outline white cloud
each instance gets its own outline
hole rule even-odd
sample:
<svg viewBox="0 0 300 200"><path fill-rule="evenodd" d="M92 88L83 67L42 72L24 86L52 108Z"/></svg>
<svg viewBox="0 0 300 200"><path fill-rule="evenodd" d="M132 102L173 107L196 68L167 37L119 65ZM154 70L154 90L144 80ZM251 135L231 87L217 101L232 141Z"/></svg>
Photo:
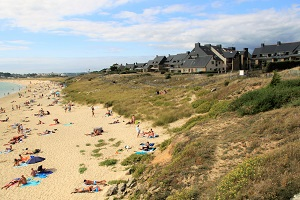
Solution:
<svg viewBox="0 0 300 200"><path fill-rule="evenodd" d="M5 51L22 50L27 50L30 48L27 46L31 44L31 42L23 40L12 40L10 41L0 41L0 51Z"/></svg>
<svg viewBox="0 0 300 200"><path fill-rule="evenodd" d="M142 42L146 41L156 46L160 46L164 42L163 48L174 46L169 44L175 43L183 48L192 45L197 41L205 43L238 44L246 45L256 43L263 41L274 41L288 39L292 41L300 40L300 9L296 4L288 9L278 10L273 9L258 11L249 14L223 15L214 14L210 15L205 15L201 13L207 5L202 6L183 4L178 4L166 6L153 7L142 10L142 12L124 11L116 15L108 21L101 21L101 19L90 21L84 18L87 15L103 13L109 16L108 9L136 1L132 0L54 0L50 1L46 0L15 0L12 4L12 0L0 0L0 19L9 19L5 22L12 27L19 27L32 32L50 32L54 34L66 34L85 36L92 40L99 41L135 41ZM187 15L172 16L172 18L163 18L162 15L176 14L184 11ZM7 45L2 45L2 49L11 48ZM200 19L197 15L206 16ZM236 0L240 2L247 0Z"/></svg>

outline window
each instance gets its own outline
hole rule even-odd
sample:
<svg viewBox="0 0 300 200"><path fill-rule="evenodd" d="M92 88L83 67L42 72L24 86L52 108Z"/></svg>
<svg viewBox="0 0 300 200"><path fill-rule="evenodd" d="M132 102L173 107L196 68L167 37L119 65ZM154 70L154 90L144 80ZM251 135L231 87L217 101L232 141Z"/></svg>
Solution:
<svg viewBox="0 0 300 200"><path fill-rule="evenodd" d="M211 61L211 64L214 64L214 61Z"/></svg>

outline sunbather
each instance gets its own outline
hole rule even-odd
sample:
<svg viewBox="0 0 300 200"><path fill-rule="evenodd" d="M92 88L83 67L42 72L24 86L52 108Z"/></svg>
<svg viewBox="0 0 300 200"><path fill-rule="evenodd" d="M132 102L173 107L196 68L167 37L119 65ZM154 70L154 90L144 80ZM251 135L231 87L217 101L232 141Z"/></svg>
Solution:
<svg viewBox="0 0 300 200"><path fill-rule="evenodd" d="M142 145L142 148L139 149L142 150L148 151L150 147L150 143L148 141L143 147Z"/></svg>
<svg viewBox="0 0 300 200"><path fill-rule="evenodd" d="M73 192L71 192L71 194L74 193L80 193L93 192L93 186L89 186L85 188L75 188Z"/></svg>
<svg viewBox="0 0 300 200"><path fill-rule="evenodd" d="M23 185L27 184L27 180L24 175L22 175L18 183L18 187L22 184Z"/></svg>
<svg viewBox="0 0 300 200"><path fill-rule="evenodd" d="M95 179L94 181L90 180L84 180L84 183L87 185L99 185L97 184L102 185L106 185L106 180L96 181Z"/></svg>
<svg viewBox="0 0 300 200"><path fill-rule="evenodd" d="M28 155L40 153L41 151L41 149L36 149L32 151L28 150L28 149L27 147L23 153L24 155Z"/></svg>
<svg viewBox="0 0 300 200"><path fill-rule="evenodd" d="M31 169L31 176L34 177L36 176L37 172L37 170L34 170L32 167Z"/></svg>
<svg viewBox="0 0 300 200"><path fill-rule="evenodd" d="M6 189L7 189L15 184L19 182L20 178L15 178L17 179L14 179L7 184L2 187L1 189L5 188Z"/></svg>
<svg viewBox="0 0 300 200"><path fill-rule="evenodd" d="M6 119L0 120L2 122L7 122L9 119L9 117L6 117Z"/></svg>

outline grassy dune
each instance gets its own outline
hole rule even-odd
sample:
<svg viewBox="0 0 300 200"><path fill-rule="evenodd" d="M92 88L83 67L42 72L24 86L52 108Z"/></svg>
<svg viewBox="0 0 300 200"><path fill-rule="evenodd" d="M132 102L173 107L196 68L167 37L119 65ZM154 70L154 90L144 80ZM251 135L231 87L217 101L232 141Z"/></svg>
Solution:
<svg viewBox="0 0 300 200"><path fill-rule="evenodd" d="M115 75L104 76L97 74L93 74L67 79L68 86L64 91L67 100L87 104L101 103L111 107L115 111L122 115L128 117L134 114L138 120L151 120L155 126L164 126L169 128L170 138L161 144L160 148L162 152L155 157L150 156L144 159L135 156L129 157L126 161L126 165L131 166L134 176L138 179L139 187L128 194L128 198L133 199L244 199L288 199L300 192L300 184L299 117L300 109L299 104L300 78L290 76L285 72L281 72L278 83L270 84L273 78L265 77L244 78L227 75L172 75L170 79L166 79L164 75L154 74ZM185 120L184 126L174 127L171 123L180 120ZM166 162L161 163L159 158L165 156L171 158ZM167 94L157 95L156 90L167 90Z"/></svg>

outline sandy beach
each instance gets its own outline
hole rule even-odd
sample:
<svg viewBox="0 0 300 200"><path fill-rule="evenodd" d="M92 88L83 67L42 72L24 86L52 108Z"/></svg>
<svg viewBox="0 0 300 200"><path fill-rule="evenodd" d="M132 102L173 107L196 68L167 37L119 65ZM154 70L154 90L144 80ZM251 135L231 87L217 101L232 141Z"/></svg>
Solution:
<svg viewBox="0 0 300 200"><path fill-rule="evenodd" d="M0 120L5 119L7 115L10 119L6 122L0 122L0 166L0 183L1 187L18 177L24 176L30 178L31 167L35 169L40 165L54 172L46 178L32 178L36 181L40 181L39 185L23 187L18 187L16 184L7 189L0 190L0 197L5 200L16 199L97 199L103 199L107 198L105 195L110 186L100 186L103 191L91 193L70 194L75 188L82 188L87 186L83 182L84 179L95 180L127 180L131 176L126 174L126 167L120 165L120 161L139 150L140 144L148 141L156 144L160 143L169 137L162 128L157 127L153 128L154 132L160 136L156 138L137 137L135 125L125 125L131 119L126 119L115 113L111 116L105 116L107 109L100 105L94 105L95 109L95 115L93 118L91 107L86 105L79 105L75 104L70 111L64 111L63 97L56 97L50 94L51 91L61 90L60 86L48 81L30 80L14 81L13 82L27 86L21 91L22 97L15 93L0 99L0 107L5 108L6 112L0 114ZM26 147L30 150L41 149L41 153L34 154L47 159L42 162L21 167L14 167L14 159L19 158L19 154L23 154ZM17 128L10 126L16 123L21 123L25 129L30 128L29 136L20 143L12 145L13 151L9 153L4 152L8 142L12 137L18 135ZM95 146L101 138L108 144L102 147L100 151L103 155L100 157L91 156L93 150L99 148ZM109 167L103 166L99 166L99 162L107 159L117 159L118 163L114 166ZM91 132L96 127L102 127L104 131L102 135L93 137L84 135ZM140 127L142 131L148 131L152 128L150 122L140 121ZM42 117L37 115L42 108L45 111L49 111L51 115L46 115ZM39 136L38 133L55 129L55 133ZM79 173L80 164L84 164L87 169L83 174ZM55 117L61 123L53 126ZM27 106L23 103L31 100L35 101ZM56 100L59 102L52 106L48 106ZM124 149L125 145L132 147L131 149ZM120 123L110 124L118 119ZM15 108L16 105L20 105L20 109ZM38 124L40 119L44 124ZM119 146L113 145L119 142Z"/></svg>

